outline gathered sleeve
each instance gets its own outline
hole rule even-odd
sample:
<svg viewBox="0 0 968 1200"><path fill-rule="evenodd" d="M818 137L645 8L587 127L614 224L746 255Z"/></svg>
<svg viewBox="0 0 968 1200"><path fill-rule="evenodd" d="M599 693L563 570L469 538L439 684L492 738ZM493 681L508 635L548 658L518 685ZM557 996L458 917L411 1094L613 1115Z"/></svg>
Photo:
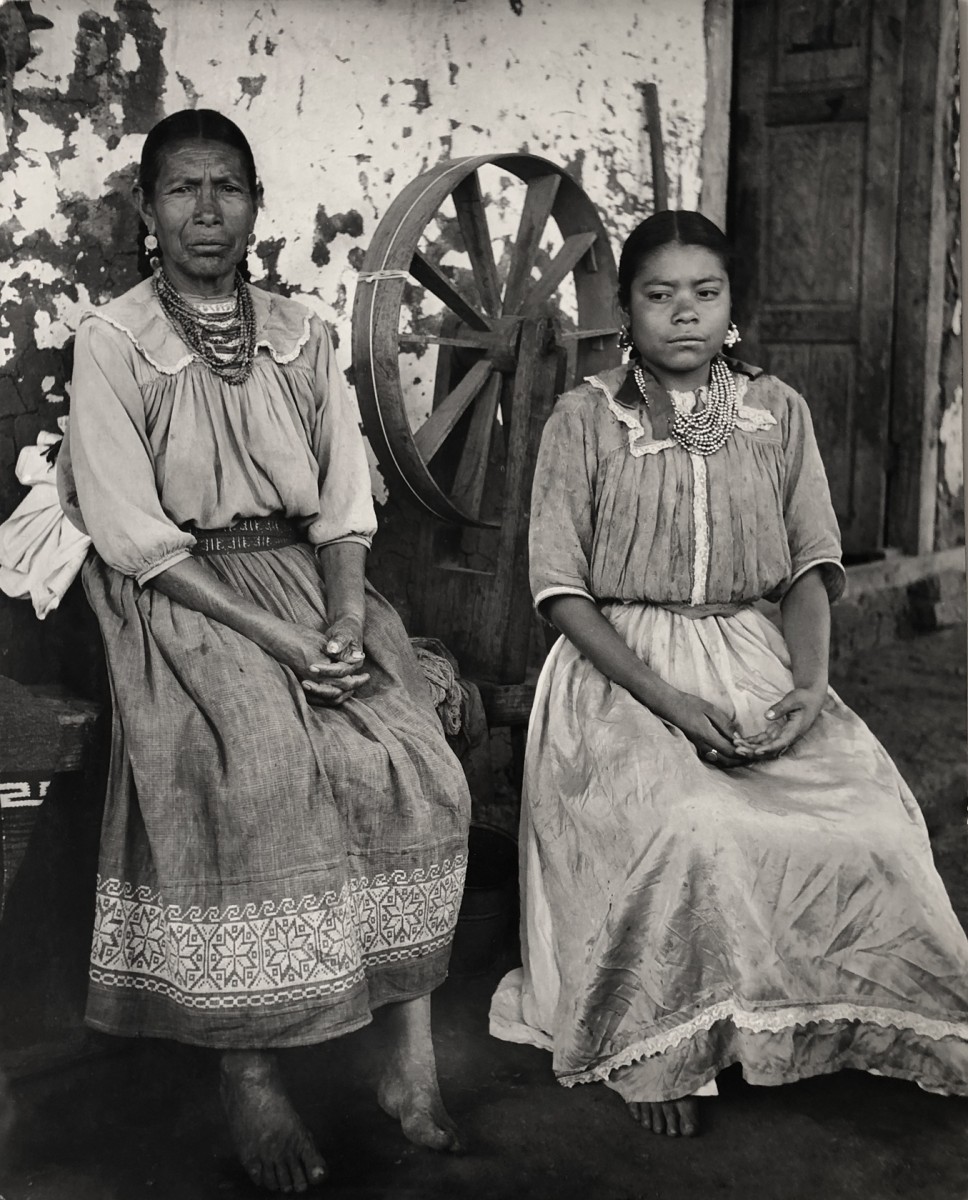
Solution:
<svg viewBox="0 0 968 1200"><path fill-rule="evenodd" d="M834 601L842 595L846 584L846 574L842 565L840 533L808 406L802 396L791 391L784 440L784 520L792 565L790 577L783 588L784 592L808 570L818 566L830 600Z"/></svg>
<svg viewBox="0 0 968 1200"><path fill-rule="evenodd" d="M313 433L313 450L319 465L319 516L308 525L308 539L316 549L339 542L357 542L369 548L378 527L371 491L369 470L356 405L352 400L337 364L329 332L320 320L314 317L313 323L319 336L314 379L316 402L316 418Z"/></svg>
<svg viewBox="0 0 968 1200"><path fill-rule="evenodd" d="M538 454L532 489L529 541L531 590L536 608L557 595L577 595L593 600L589 567L592 551L594 490L597 461L594 434L583 410L567 395L558 404L545 425Z"/></svg>
<svg viewBox="0 0 968 1200"><path fill-rule="evenodd" d="M69 432L70 452L58 466L60 495L78 506L83 524L101 558L111 567L143 584L175 563L189 557L196 539L180 528L164 512L159 497L142 396L133 368L132 355L136 353L124 335L94 316L81 321L76 337Z"/></svg>

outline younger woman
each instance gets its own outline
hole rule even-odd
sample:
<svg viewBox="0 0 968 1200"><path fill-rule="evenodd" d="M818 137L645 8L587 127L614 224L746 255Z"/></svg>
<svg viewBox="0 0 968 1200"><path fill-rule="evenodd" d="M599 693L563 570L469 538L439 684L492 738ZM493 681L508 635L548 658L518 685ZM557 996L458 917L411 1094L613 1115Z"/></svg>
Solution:
<svg viewBox="0 0 968 1200"><path fill-rule="evenodd" d="M621 1094L634 1117L656 1133L693 1134L697 1129L695 1094L714 1090L717 1072L738 1061L751 1083L776 1084L851 1067L914 1080L930 1090L968 1095L968 945L933 865L925 824L909 789L869 730L828 687L829 603L844 590L838 531L807 405L788 385L720 353L731 341L728 249L721 231L696 212L657 213L631 233L620 258L619 293L633 358L562 397L544 431L534 483L531 532L531 578L536 605L563 632L541 673L529 732L521 829L524 969L503 981L492 1006L492 1032L554 1049L554 1072L565 1086L601 1079ZM783 634L752 604L762 596L781 600Z"/></svg>

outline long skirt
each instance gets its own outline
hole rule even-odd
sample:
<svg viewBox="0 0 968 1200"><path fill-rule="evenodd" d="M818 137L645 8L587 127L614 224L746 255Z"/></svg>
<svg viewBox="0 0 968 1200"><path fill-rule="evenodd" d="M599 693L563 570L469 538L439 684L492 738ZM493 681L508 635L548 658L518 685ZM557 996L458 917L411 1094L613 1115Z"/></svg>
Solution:
<svg viewBox="0 0 968 1200"><path fill-rule="evenodd" d="M444 979L462 891L470 801L463 771L445 741L425 682L398 616L375 591L367 587L364 638L368 683L339 708L312 707L294 674L239 633L123 576L92 555L84 566L84 583L102 630L113 694L113 745L101 845L87 1022L115 1034L161 1036L214 1047L283 1047L317 1042L363 1026L378 1005L425 995ZM198 558L208 571L269 612L322 632L328 627L323 581L309 546L293 545L281 549Z"/></svg>
<svg viewBox="0 0 968 1200"><path fill-rule="evenodd" d="M564 638L553 648L539 681L528 739L521 830L523 970L505 978L491 1003L491 1030L496 1036L552 1048L554 1072L565 1086L602 1079L629 1101L668 1101L706 1089L721 1069L738 1062L753 1084L778 1084L850 1067L906 1078L943 1093L968 1094L968 944L936 871L924 822L911 792L874 736L831 690L814 727L781 758L727 771L705 763L681 731L663 722L599 672ZM765 727L765 710L793 687L787 648L780 632L757 610L693 619L652 606L626 603L603 610L636 654L670 684L719 705L749 734Z"/></svg>

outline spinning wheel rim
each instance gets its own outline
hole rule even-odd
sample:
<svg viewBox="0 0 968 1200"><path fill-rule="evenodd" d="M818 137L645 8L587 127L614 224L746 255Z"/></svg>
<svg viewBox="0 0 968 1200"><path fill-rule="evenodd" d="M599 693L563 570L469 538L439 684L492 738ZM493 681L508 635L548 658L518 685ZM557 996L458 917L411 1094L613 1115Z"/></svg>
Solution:
<svg viewBox="0 0 968 1200"><path fill-rule="evenodd" d="M453 524L482 527L499 525L465 509L444 491L428 466L436 450L424 458L408 415L399 370L400 342L399 317L407 282L423 284L454 314L455 306L413 271L418 260L445 287L450 281L421 255L418 244L426 228L447 198L472 177L480 195L476 172L490 165L526 184L525 209L539 180L552 177L543 217L536 227L528 270L515 281L521 295L513 297L521 311L533 297L548 302L568 276L574 279L579 330L567 336L576 340L591 336L610 336L617 332L615 310L617 275L606 229L592 201L559 165L538 156L519 154L489 154L470 156L437 165L414 179L399 193L379 223L361 267L353 308L353 355L359 401L365 429L389 487L401 482L412 500L436 518ZM448 289L461 303L457 315L484 337L493 332L495 344L510 331L514 339L528 316L522 311L506 312L523 220L512 248L508 279L497 280L490 240L486 246L497 284L496 293L478 277L478 266L463 227L464 214L457 208L462 238L482 303L467 302L455 284ZM531 276L540 239L553 220L565 243L579 241L562 268L551 270L557 256L536 281ZM469 382L470 398L463 402L457 420L480 398L501 369L487 358L483 340L487 369ZM386 329L380 327L380 306L396 316L393 350L386 345ZM604 314L592 333L581 331L596 310ZM413 215L432 204L415 230ZM539 286L552 273L557 279L544 293ZM593 266L578 271L590 254Z"/></svg>

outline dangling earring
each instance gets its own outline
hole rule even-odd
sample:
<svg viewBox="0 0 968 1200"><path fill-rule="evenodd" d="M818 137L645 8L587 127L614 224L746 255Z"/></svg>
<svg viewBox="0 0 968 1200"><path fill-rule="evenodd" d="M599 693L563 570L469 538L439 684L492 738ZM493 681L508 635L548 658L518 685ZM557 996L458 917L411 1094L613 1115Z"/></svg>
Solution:
<svg viewBox="0 0 968 1200"><path fill-rule="evenodd" d="M742 340L738 329L735 323L731 321L729 325L723 341L724 348L730 349Z"/></svg>
<svg viewBox="0 0 968 1200"><path fill-rule="evenodd" d="M161 261L158 255L154 253L158 248L158 240L153 232L149 232L144 239L144 245L152 271L157 272L161 266Z"/></svg>
<svg viewBox="0 0 968 1200"><path fill-rule="evenodd" d="M618 337L618 345L620 350L624 352L630 351L634 348L634 344L629 326L625 325L620 329Z"/></svg>

